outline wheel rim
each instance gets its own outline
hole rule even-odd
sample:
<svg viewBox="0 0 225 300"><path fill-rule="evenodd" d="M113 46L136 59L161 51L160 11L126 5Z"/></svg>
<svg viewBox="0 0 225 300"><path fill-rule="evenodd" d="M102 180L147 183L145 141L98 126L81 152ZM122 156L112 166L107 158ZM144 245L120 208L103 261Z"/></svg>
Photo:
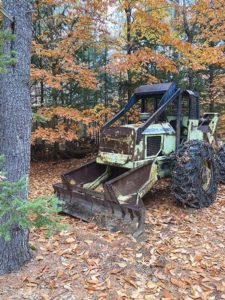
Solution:
<svg viewBox="0 0 225 300"><path fill-rule="evenodd" d="M209 161L205 161L203 166L201 174L202 182L202 187L206 192L210 187L212 175L212 173L211 162Z"/></svg>

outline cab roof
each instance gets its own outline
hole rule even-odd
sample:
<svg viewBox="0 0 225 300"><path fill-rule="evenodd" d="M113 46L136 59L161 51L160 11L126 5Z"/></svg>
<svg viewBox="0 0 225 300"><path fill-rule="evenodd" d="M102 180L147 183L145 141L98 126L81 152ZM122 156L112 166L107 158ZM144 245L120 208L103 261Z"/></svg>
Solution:
<svg viewBox="0 0 225 300"><path fill-rule="evenodd" d="M152 84L151 84L139 86L140 87L136 88L134 94L138 96L158 95L163 95L172 85L176 85L172 82L168 83Z"/></svg>

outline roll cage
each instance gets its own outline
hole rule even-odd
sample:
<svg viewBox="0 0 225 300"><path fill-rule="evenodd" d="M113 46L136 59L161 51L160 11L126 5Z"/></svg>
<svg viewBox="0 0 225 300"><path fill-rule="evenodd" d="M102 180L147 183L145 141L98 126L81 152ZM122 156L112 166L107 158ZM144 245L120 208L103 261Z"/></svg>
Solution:
<svg viewBox="0 0 225 300"><path fill-rule="evenodd" d="M177 145L178 143L179 145L181 128L182 110L182 101L185 95L188 97L188 115L189 119L195 119L199 120L200 116L200 104L199 97L198 93L188 90L183 90L178 88L176 84L172 82L172 83L157 84L149 85L144 85L139 87L135 90L134 94L124 108L103 126L103 130L110 127L114 123L119 119L135 105L139 101L137 100L142 100L142 112L144 109L144 102L147 98L151 97L155 97L155 99L158 99L157 104L154 105L155 109L153 114L137 129L137 143L141 141L142 134L146 128L154 122L159 120L159 118L163 115L165 111L171 103L176 103L176 127L175 125Z"/></svg>

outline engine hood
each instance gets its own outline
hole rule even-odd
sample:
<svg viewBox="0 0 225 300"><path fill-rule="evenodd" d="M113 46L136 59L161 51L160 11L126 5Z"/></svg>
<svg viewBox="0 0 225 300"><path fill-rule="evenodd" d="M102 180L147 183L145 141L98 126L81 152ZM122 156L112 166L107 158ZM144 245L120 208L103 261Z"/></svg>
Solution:
<svg viewBox="0 0 225 300"><path fill-rule="evenodd" d="M169 134L173 135L175 134L175 130L173 128L170 124L171 123L163 123L161 124L153 124L151 125L147 128L145 130L142 134L150 135L154 135Z"/></svg>

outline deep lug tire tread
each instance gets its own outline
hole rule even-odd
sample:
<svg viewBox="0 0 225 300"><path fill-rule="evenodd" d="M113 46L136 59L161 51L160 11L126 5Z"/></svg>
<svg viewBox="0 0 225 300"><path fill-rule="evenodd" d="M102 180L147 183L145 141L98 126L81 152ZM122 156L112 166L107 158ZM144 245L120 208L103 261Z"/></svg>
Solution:
<svg viewBox="0 0 225 300"><path fill-rule="evenodd" d="M217 177L216 160L215 156L214 151L210 144L204 142L198 141L189 141L179 146L177 151L174 156L174 161L172 169L172 192L175 196L176 200L184 206L187 206L193 208L200 208L207 207L215 201L217 192ZM211 177L210 184L208 190L203 190L202 184L201 171L203 167L204 161L210 161L211 167Z"/></svg>
<svg viewBox="0 0 225 300"><path fill-rule="evenodd" d="M218 178L220 182L225 184L225 144L223 144L223 145L220 149L217 154L218 174L219 172L218 177Z"/></svg>

